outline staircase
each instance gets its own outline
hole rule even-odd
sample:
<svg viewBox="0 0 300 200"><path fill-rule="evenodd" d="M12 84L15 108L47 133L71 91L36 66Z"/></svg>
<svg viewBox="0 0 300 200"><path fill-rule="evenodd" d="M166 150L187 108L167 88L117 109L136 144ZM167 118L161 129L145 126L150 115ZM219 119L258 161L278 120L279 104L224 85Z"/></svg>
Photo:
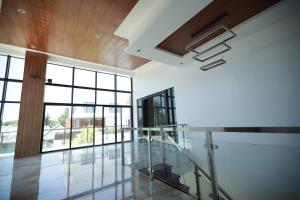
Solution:
<svg viewBox="0 0 300 200"><path fill-rule="evenodd" d="M186 158L183 154L179 152L177 148L173 145L169 143L164 143L161 141L153 140L151 143L152 150L151 148L153 163L152 167L153 173L153 177L181 191L187 194L191 194L191 189L187 183L182 180L185 180L184 176L188 173L193 174L194 172L194 166ZM139 139L137 144L138 148L137 157L138 157L137 162L132 162L131 166L144 173L149 175L148 154L148 141L144 138ZM193 180L193 184L196 184L194 178Z"/></svg>
<svg viewBox="0 0 300 200"><path fill-rule="evenodd" d="M153 166L154 173L154 177L158 179L163 182L164 182L181 191L185 193L189 194L189 187L181 183L180 182L180 178L181 176L172 172L172 166L170 165L161 163ZM148 174L148 168L144 168L139 171L141 171L147 174Z"/></svg>

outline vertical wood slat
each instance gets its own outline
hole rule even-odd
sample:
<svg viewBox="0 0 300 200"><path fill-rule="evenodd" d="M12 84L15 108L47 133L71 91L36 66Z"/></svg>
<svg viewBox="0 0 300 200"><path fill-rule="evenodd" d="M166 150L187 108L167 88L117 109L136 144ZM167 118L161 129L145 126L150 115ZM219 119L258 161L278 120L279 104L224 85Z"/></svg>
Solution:
<svg viewBox="0 0 300 200"><path fill-rule="evenodd" d="M43 122L43 104L44 90L46 69L47 59L47 55L39 53L27 51L25 58L25 65L21 98L20 111L19 115L18 130L16 145L15 158L19 158L24 157L37 155L40 153L41 131L42 126Z"/></svg>

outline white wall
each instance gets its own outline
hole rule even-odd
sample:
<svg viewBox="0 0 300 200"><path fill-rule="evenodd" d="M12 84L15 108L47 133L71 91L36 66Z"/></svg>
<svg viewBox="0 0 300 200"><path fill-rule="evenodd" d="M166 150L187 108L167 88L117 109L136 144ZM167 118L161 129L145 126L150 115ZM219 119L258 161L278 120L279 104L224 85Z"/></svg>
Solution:
<svg viewBox="0 0 300 200"><path fill-rule="evenodd" d="M133 82L134 88L134 108L136 108L136 99L171 87L175 87L175 93L178 123L186 123L192 126L208 127L239 126L300 126L300 29L299 25L300 15L299 10L300 6L297 0L289 0L280 3L234 28L237 36L230 44L233 49L224 55L227 64L205 72L199 70L201 63L196 63L180 68L159 63L151 62L135 70ZM293 197L298 194L300 199L299 191L295 193L297 185L296 178L300 178L299 168L300 142L300 137L296 135L285 136L281 135L258 135L250 136L242 134L229 134L214 136L222 148L218 150L217 157L218 170L221 185L234 197L238 199L279 199L283 197ZM198 153L203 150L195 138L199 138L199 134L190 134L191 152L196 160L204 167L207 160ZM136 110L134 110L135 127L136 125ZM282 172L287 172L285 176L281 177Z"/></svg>

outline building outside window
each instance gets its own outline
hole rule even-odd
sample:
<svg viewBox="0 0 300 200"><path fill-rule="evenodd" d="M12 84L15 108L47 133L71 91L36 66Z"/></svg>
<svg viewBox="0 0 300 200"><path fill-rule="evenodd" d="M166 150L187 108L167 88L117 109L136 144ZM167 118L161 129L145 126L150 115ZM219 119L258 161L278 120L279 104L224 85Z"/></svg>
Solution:
<svg viewBox="0 0 300 200"><path fill-rule="evenodd" d="M45 109L44 116L43 143L42 152L73 148L121 142L121 127L131 127L132 123L132 99L131 78L114 74L110 74L76 68L77 67L69 67L52 64L47 64L44 105ZM125 140L131 140L131 132L125 132Z"/></svg>

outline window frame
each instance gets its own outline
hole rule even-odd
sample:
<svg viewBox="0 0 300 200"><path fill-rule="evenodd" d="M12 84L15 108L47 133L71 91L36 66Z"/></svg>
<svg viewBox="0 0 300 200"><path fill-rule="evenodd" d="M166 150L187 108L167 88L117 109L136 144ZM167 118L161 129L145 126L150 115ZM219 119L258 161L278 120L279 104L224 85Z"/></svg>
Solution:
<svg viewBox="0 0 300 200"><path fill-rule="evenodd" d="M8 104L14 104L14 105L18 104L20 108L21 100L21 93L20 96L20 100L17 101L13 100L6 100L7 89L8 83L21 83L21 89L22 87L23 82L24 70L23 72L22 79L15 79L9 78L9 74L11 61L12 57L14 59L20 59L24 60L24 69L25 67L25 59L21 57L17 57L13 56L0 54L0 56L3 56L7 58L4 72L4 77L0 77L0 81L3 81L2 94L2 95L0 98L0 105L1 103L0 110L0 132L1 138L3 134L2 131L3 117L5 109L5 105ZM17 141L14 143L16 144ZM13 155L15 152L14 150ZM18 120L19 122L19 117ZM18 126L17 129L18 131ZM15 139L17 140L17 138Z"/></svg>
<svg viewBox="0 0 300 200"><path fill-rule="evenodd" d="M133 102L132 77L128 76L99 71L80 68L76 66L67 66L50 62L48 64L61 66L62 67L68 67L72 68L72 85L68 85L48 82L46 79L45 85L71 88L71 103L66 103L44 102L43 123L41 134L41 138L40 153L45 153L65 150L83 148L97 146L121 143L117 141L117 136L118 132L117 131L118 127L117 122L117 112L118 108L130 108L131 126L133 126ZM47 151L43 151L43 136L44 128L45 112L46 106L52 106L50 105L57 106L71 106L71 129L69 143L69 148ZM72 139L73 117L73 107L79 107L77 106L88 107L93 107L94 113L93 112L94 117L93 130L93 141L92 145L89 145L77 147L72 146ZM104 111L106 107L114 108L114 126L115 142L111 143L104 143L104 136L105 132L104 120L102 120L102 132L101 130L102 138L102 144L96 144L95 142L96 114L96 107L102 107L102 118L104 118ZM89 71L94 72L95 76L95 83L94 87L84 86L79 86L74 84L75 78L75 71L76 69ZM94 90L95 94L95 99L93 104L89 103L90 104L82 103L74 103L74 89L81 89ZM114 89L110 89L98 88L98 73L109 74L114 76ZM99 91L114 92L114 105L100 104L97 103L97 92ZM131 86L131 91L127 91L117 90L117 76L121 76L130 78ZM117 105L117 93L129 93L131 96L131 100L130 105ZM131 142L133 139L133 131L131 131Z"/></svg>

